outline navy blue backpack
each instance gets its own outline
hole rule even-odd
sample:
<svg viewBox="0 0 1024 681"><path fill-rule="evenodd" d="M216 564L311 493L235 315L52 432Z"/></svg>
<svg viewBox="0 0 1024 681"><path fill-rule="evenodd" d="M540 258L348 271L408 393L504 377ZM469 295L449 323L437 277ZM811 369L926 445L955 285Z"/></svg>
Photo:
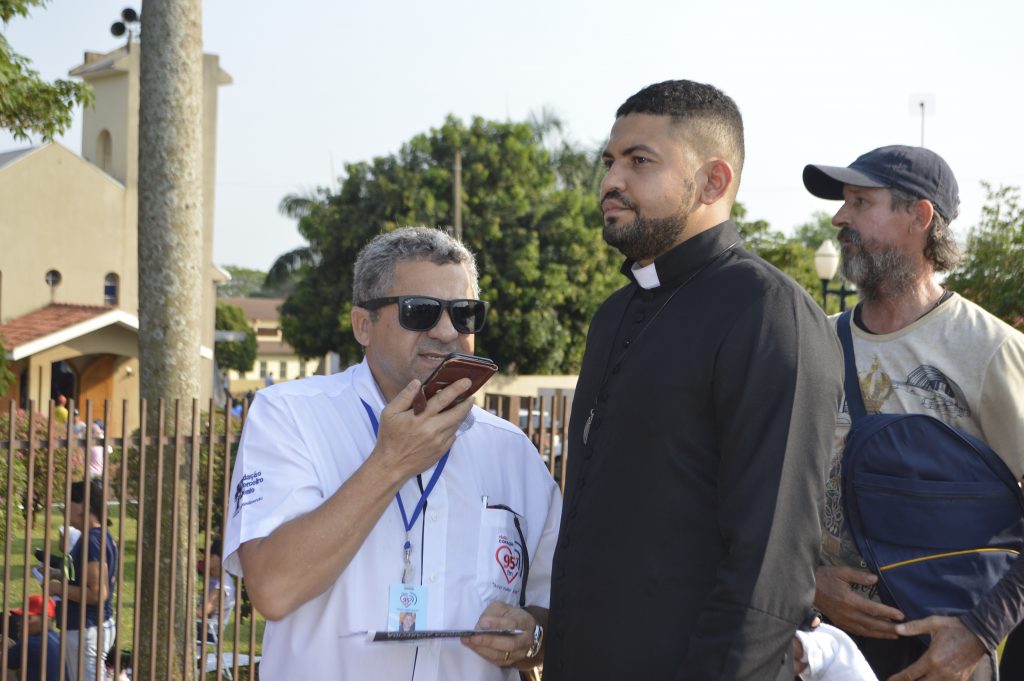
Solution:
<svg viewBox="0 0 1024 681"><path fill-rule="evenodd" d="M840 316L836 325L845 355L845 394L852 422L842 457L842 498L847 527L870 570L879 576L879 594L883 602L902 611L909 620L935 615L958 615L968 611L996 584L1024 548L1024 497L1013 473L991 448L979 439L924 414L866 414L855 364L849 311Z"/></svg>

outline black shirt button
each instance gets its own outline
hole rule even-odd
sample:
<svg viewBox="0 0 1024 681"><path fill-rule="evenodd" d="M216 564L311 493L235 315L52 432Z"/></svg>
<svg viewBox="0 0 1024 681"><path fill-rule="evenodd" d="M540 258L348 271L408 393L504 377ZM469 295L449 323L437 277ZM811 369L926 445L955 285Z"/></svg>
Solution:
<svg viewBox="0 0 1024 681"><path fill-rule="evenodd" d="M600 402L604 402L608 400L609 394L607 391L603 391L603 392L599 394L598 399Z"/></svg>
<svg viewBox="0 0 1024 681"><path fill-rule="evenodd" d="M628 348L632 342L631 338L627 338L623 341L622 345L624 348Z"/></svg>
<svg viewBox="0 0 1024 681"><path fill-rule="evenodd" d="M620 369L620 366L617 362L612 368L611 373L614 375L618 373Z"/></svg>

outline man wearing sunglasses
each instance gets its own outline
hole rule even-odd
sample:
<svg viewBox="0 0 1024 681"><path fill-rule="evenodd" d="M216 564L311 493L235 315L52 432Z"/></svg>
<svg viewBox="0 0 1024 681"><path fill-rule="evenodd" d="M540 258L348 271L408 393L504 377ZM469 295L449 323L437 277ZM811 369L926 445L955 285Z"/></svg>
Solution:
<svg viewBox="0 0 1024 681"><path fill-rule="evenodd" d="M254 606L268 618L260 672L265 681L317 678L387 680L479 679L508 681L540 662L550 586L550 568L561 508L559 491L523 431L466 401L455 403L470 381L461 379L432 396L421 413L412 407L422 382L450 352L473 353L474 335L482 329L489 308L479 299L476 266L472 253L441 230L404 228L375 237L359 254L355 267L351 318L354 337L364 347L365 361L339 374L282 383L258 392L244 429L232 483L234 498L226 534L226 569L243 576ZM367 632L422 636L434 630L498 629L505 633L414 640L415 645L370 641ZM415 632L401 632L401 621L415 617Z"/></svg>
<svg viewBox="0 0 1024 681"><path fill-rule="evenodd" d="M735 102L714 87L688 81L671 81L646 87L620 106L603 157L607 170L600 189L605 239L627 257L622 270L630 281L603 304L593 320L572 408L564 515L555 559L545 681L633 678L639 679L779 681L792 679L791 638L811 608L820 533L818 518L826 459L841 394L839 346L820 309L794 281L742 248L737 226L729 219L744 159L743 124Z"/></svg>

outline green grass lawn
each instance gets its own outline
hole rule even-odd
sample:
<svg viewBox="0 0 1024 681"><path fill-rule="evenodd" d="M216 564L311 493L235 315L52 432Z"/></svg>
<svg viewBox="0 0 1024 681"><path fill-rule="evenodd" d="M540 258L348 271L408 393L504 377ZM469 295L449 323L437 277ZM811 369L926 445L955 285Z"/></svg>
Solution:
<svg viewBox="0 0 1024 681"><path fill-rule="evenodd" d="M111 532L120 550L122 577L122 585L112 604L116 612L120 598L120 615L117 628L118 648L123 651L131 650L134 630L136 571L136 536L137 526L136 519L129 514L122 529L116 507L111 507ZM9 608L20 607L25 584L24 545L24 529L16 526L12 532L11 543L10 582L4 585ZM249 654L249 640L254 618L256 627L255 654L259 656L265 621L260 615L254 614L243 618L239 630L239 651ZM63 516L58 512L54 512L51 523L51 551L59 550L59 531L63 524ZM224 652L232 652L234 648L236 618L234 614L224 633L222 643ZM31 550L42 547L44 542L43 517L39 516L32 533ZM39 582L29 574L28 581L30 594L40 594L42 590ZM202 588L202 575L197 575L197 590ZM30 561L30 569L35 563L34 556ZM0 541L0 550L6 549Z"/></svg>

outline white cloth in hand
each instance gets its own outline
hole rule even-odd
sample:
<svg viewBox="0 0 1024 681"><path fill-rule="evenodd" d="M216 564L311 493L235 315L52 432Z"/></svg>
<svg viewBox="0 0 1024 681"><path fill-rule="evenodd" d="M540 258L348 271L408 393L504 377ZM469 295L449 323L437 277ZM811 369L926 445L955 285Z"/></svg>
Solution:
<svg viewBox="0 0 1024 681"><path fill-rule="evenodd" d="M838 628L825 624L821 624L811 632L797 631L796 635L802 644L808 667L799 676L804 681L878 681L863 655L849 636Z"/></svg>

